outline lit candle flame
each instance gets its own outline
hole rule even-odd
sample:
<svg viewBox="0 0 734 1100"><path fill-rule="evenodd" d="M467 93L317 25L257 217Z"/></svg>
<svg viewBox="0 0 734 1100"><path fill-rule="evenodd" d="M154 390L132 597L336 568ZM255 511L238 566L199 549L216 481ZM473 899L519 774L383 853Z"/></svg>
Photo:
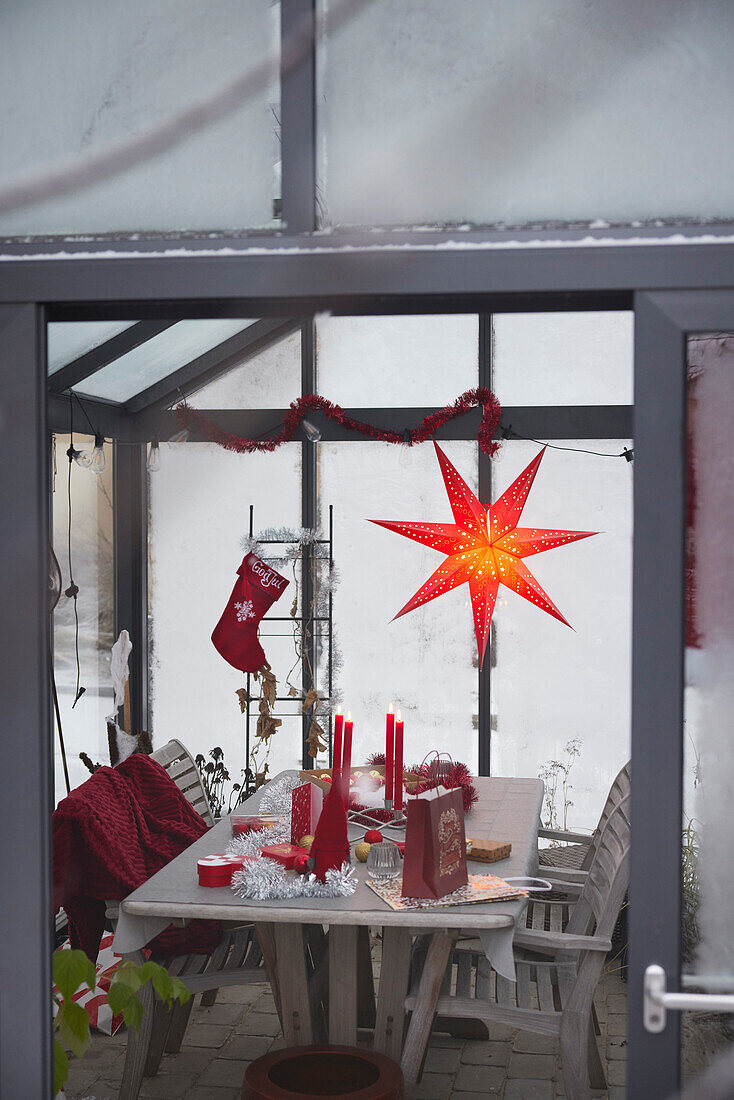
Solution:
<svg viewBox="0 0 734 1100"><path fill-rule="evenodd" d="M337 707L336 714L338 715L342 715L343 713L343 711L341 705Z"/></svg>
<svg viewBox="0 0 734 1100"><path fill-rule="evenodd" d="M398 710L397 715L397 721L401 721L402 720L401 716L401 712L402 711Z"/></svg>
<svg viewBox="0 0 734 1100"><path fill-rule="evenodd" d="M394 706L392 702L389 706L388 711L390 714L394 713Z"/></svg>
<svg viewBox="0 0 734 1100"><path fill-rule="evenodd" d="M352 721L351 711L348 711L347 714L347 721L350 722Z"/></svg>

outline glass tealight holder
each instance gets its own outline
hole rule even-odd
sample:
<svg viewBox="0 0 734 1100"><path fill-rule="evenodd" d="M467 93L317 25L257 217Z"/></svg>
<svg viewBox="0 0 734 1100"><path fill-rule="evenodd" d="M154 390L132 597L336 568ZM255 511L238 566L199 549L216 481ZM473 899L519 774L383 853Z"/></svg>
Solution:
<svg viewBox="0 0 734 1100"><path fill-rule="evenodd" d="M370 878L377 880L385 880L395 878L401 871L401 858L399 849L395 844L388 842L371 844L367 859L367 872Z"/></svg>

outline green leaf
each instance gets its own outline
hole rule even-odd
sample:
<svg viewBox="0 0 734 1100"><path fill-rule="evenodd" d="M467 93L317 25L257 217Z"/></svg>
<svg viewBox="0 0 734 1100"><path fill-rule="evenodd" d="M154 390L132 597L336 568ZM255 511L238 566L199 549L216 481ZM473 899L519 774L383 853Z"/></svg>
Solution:
<svg viewBox="0 0 734 1100"><path fill-rule="evenodd" d="M57 1094L63 1087L69 1075L69 1060L66 1052L58 1039L54 1038L54 1093Z"/></svg>
<svg viewBox="0 0 734 1100"><path fill-rule="evenodd" d="M191 994L187 987L178 979L174 978L172 981L173 987L173 997L178 1000L181 1004L185 1004L189 999Z"/></svg>
<svg viewBox="0 0 734 1100"><path fill-rule="evenodd" d="M127 1027L138 1029L143 1017L143 1006L137 995L133 995L123 1010L124 1021Z"/></svg>
<svg viewBox="0 0 734 1100"><path fill-rule="evenodd" d="M118 966L113 980L113 984L120 983L127 985L134 991L140 988L144 980L141 976L141 968L130 962L124 962Z"/></svg>
<svg viewBox="0 0 734 1100"><path fill-rule="evenodd" d="M65 1000L70 1000L81 984L85 983L93 990L96 984L95 966L83 951L72 949L59 949L53 955L53 976L54 982Z"/></svg>
<svg viewBox="0 0 734 1100"><path fill-rule="evenodd" d="M125 1008L136 995L129 985L122 982L117 982L113 981L108 992L107 999L114 1016L124 1012Z"/></svg>
<svg viewBox="0 0 734 1100"><path fill-rule="evenodd" d="M89 1016L85 1009L73 1001L65 1001L57 1016L60 1037L64 1044L78 1057L82 1057L91 1042Z"/></svg>
<svg viewBox="0 0 734 1100"><path fill-rule="evenodd" d="M170 1008L173 994L173 982L171 977L164 968L155 964L151 964L156 968L151 977L153 987L160 998L167 1003Z"/></svg>

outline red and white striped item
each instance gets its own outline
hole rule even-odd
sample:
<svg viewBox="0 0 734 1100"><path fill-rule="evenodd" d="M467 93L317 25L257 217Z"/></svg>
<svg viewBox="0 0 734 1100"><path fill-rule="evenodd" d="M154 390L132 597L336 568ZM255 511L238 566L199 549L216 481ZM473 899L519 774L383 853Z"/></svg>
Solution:
<svg viewBox="0 0 734 1100"><path fill-rule="evenodd" d="M123 1024L123 1015L113 1016L107 1000L107 993L121 957L112 950L113 933L106 933L102 938L96 965L96 987L93 992L86 984L81 986L72 999L78 1003L88 1011L91 1027L107 1035L114 1035ZM62 949L71 948L68 940L62 945ZM54 1002L54 1016L56 1013L56 1006ZM146 957L150 953L146 951Z"/></svg>
<svg viewBox="0 0 734 1100"><path fill-rule="evenodd" d="M201 858L197 862L199 886L212 887L231 885L234 872L240 868L253 857L223 853L218 853Z"/></svg>

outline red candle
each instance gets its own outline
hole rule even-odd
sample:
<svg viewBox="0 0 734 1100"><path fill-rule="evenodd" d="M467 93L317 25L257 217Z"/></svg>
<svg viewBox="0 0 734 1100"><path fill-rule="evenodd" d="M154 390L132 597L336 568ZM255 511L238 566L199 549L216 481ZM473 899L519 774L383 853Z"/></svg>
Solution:
<svg viewBox="0 0 734 1100"><path fill-rule="evenodd" d="M342 788L347 806L349 805L351 766L353 723L351 717L351 712L348 712L346 721L344 724L343 747L341 774L341 778Z"/></svg>
<svg viewBox="0 0 734 1100"><path fill-rule="evenodd" d="M403 757L404 735L404 723L401 718L401 712L398 711L395 726L395 754L394 787L394 809L397 816L402 812L403 798Z"/></svg>
<svg viewBox="0 0 734 1100"><path fill-rule="evenodd" d="M344 718L340 707L336 712L335 719L334 735L332 749L332 781L336 781L339 775L341 766L343 729Z"/></svg>
<svg viewBox="0 0 734 1100"><path fill-rule="evenodd" d="M394 726L395 719L394 714L393 705L391 704L386 716L386 751L385 755L386 759L385 770L385 801L392 801L394 792L393 782L394 776L394 753L395 749L394 736L395 731Z"/></svg>

